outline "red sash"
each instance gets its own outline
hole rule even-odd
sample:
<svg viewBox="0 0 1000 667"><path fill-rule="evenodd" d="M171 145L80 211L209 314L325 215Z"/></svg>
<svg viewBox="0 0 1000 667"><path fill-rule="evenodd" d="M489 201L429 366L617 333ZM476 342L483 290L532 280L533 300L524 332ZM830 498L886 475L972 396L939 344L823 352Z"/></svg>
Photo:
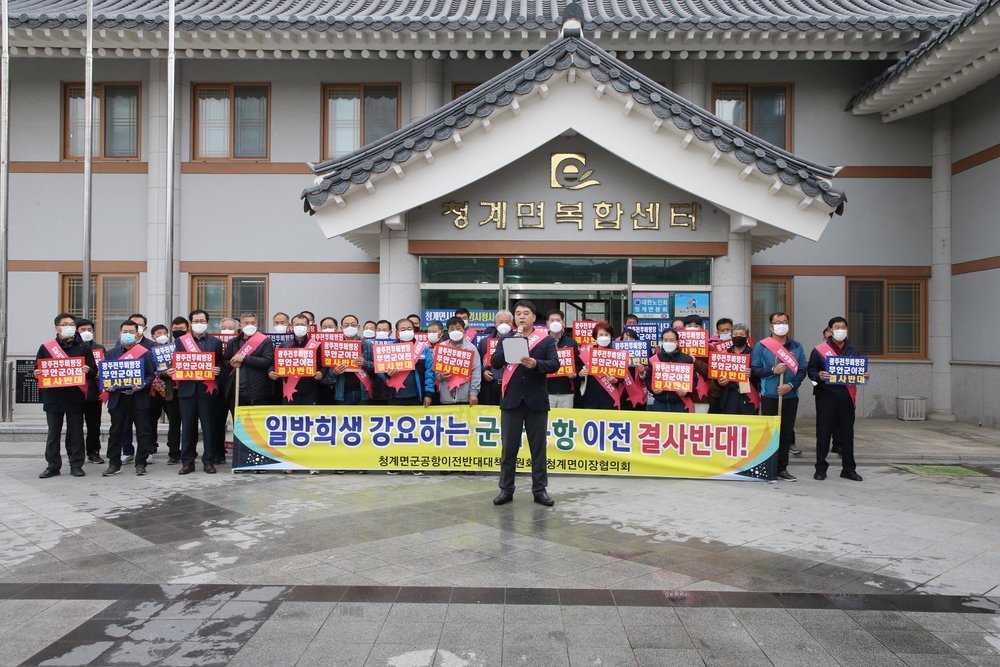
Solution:
<svg viewBox="0 0 1000 667"><path fill-rule="evenodd" d="M268 336L260 332L256 332L253 336L250 337L236 353L236 355L249 356L266 340L268 339Z"/></svg>
<svg viewBox="0 0 1000 667"><path fill-rule="evenodd" d="M782 345L777 342L773 337L767 337L759 342L766 348L773 353L778 360L786 365L794 374L798 373L799 368L797 359Z"/></svg>
<svg viewBox="0 0 1000 667"><path fill-rule="evenodd" d="M474 341L475 337L479 333L476 329L472 327L468 327L465 334L465 338L470 341Z"/></svg>
<svg viewBox="0 0 1000 667"><path fill-rule="evenodd" d="M840 356L836 349L826 341L825 341L816 346L816 349L824 359L830 356ZM857 386L853 384L848 384L846 387L852 401L852 403L856 405Z"/></svg>
<svg viewBox="0 0 1000 667"><path fill-rule="evenodd" d="M191 333L187 333L178 339L187 352L202 352L198 344ZM217 388L217 384L215 380L207 380L203 382L207 393L211 394L215 392Z"/></svg>
<svg viewBox="0 0 1000 667"><path fill-rule="evenodd" d="M386 381L386 385L397 391L403 388L406 380L414 371L406 371L402 373L398 372ZM415 371L418 362L427 346L424 342L412 343L412 362ZM417 382L420 382L419 377Z"/></svg>
<svg viewBox="0 0 1000 667"><path fill-rule="evenodd" d="M729 352L733 346L733 343L731 339L725 340L718 339L720 340L710 340L709 345L716 350L722 352Z"/></svg>
<svg viewBox="0 0 1000 667"><path fill-rule="evenodd" d="M638 372L638 367L633 367L631 371L627 373L623 382L624 386L624 390L628 397L629 402L635 407L646 404L647 398L645 387L639 382L637 378L633 377L633 373Z"/></svg>
<svg viewBox="0 0 1000 667"><path fill-rule="evenodd" d="M626 373L626 380L618 387L612 382L610 377L603 375L589 375L586 377L593 377L598 383L614 401L615 409L620 409L620 402L622 394L625 391L629 373ZM585 368L589 367L592 347L589 346L580 348L579 352L581 360Z"/></svg>
<svg viewBox="0 0 1000 667"><path fill-rule="evenodd" d="M297 377L285 377L283 385L283 397L290 402L292 401L292 397L297 389L297 384L301 378ZM322 342L314 338L310 338L303 348L315 351L322 345Z"/></svg>
<svg viewBox="0 0 1000 667"><path fill-rule="evenodd" d="M101 363L105 360L105 351L98 348L92 348L92 352L99 371ZM106 391L101 391L99 395L99 399L102 403L106 403L109 399L109 393Z"/></svg>
<svg viewBox="0 0 1000 667"><path fill-rule="evenodd" d="M148 350L140 344L135 344L121 355L118 359L129 360L139 358L141 358ZM152 388L150 388L150 392L152 395Z"/></svg>
<svg viewBox="0 0 1000 667"><path fill-rule="evenodd" d="M69 358L68 356L62 348L57 339L54 339L47 342L43 345L53 359L65 359ZM83 392L85 397L88 393L88 383L83 384L78 387Z"/></svg>
<svg viewBox="0 0 1000 667"><path fill-rule="evenodd" d="M682 396L678 395L685 407L685 410L689 413L694 413L694 402L689 393ZM660 363L665 363L658 359L658 355L654 355L648 359L650 364L647 372L652 372L653 365ZM693 376L698 377L696 369ZM676 394L676 392L672 392Z"/></svg>
<svg viewBox="0 0 1000 667"><path fill-rule="evenodd" d="M505 395L506 388L515 371L521 362L515 363L508 363L504 366L501 384L501 396ZM545 330L536 329L528 337L528 344L529 352L550 334ZM498 342L498 346L503 343Z"/></svg>

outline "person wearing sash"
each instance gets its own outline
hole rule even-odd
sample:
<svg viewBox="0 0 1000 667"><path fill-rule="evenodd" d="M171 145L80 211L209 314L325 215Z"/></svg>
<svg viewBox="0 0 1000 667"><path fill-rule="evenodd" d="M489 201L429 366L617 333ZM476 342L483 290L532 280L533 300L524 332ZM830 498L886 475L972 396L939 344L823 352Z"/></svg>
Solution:
<svg viewBox="0 0 1000 667"><path fill-rule="evenodd" d="M672 412L682 413L694 411L694 405L690 393L665 390L653 389L653 374L652 366L657 363L672 363L695 364L694 358L680 351L679 346L679 338L676 331L671 327L666 329L661 333L659 349L650 360L650 366L647 370L645 377L646 383L653 397L653 402L648 406L649 411Z"/></svg>
<svg viewBox="0 0 1000 667"><path fill-rule="evenodd" d="M518 328L516 332L504 335L491 357L492 370L501 376L501 435L502 447L499 484L500 492L492 501L494 505L502 505L514 499L517 458L524 432L527 436L532 466L532 494L536 503L550 507L555 503L547 493L547 428L550 405L547 388L547 375L558 370L559 364L555 341L546 329L533 329L538 312L532 302L522 299L515 303L514 318ZM501 341L514 336L527 338L528 355L519 359L506 360Z"/></svg>
<svg viewBox="0 0 1000 667"><path fill-rule="evenodd" d="M553 310L547 314L548 331L557 348L571 348L574 366L569 376L560 376L547 378L547 387L551 409L573 409L575 400L576 379L580 372L582 367L577 343L565 329L565 317L563 312L559 310Z"/></svg>
<svg viewBox="0 0 1000 667"><path fill-rule="evenodd" d="M755 386L755 382L752 378L746 382L733 382L723 379L716 381L719 388L718 407L718 414L739 415L757 415L760 403L759 389ZM735 354L752 354L753 348L749 343L749 326L740 322L732 325L730 343L726 351Z"/></svg>
<svg viewBox="0 0 1000 667"><path fill-rule="evenodd" d="M492 339L492 345L497 345L500 338L509 334L513 330L514 318L513 313L503 308L496 313L493 327L488 327L485 332L486 336L480 340L478 347L483 373L479 401L480 405L499 405L501 397L501 377L494 370L491 364L490 348ZM462 317L460 312L465 311L466 317L470 316L465 309L461 308L456 311L456 317Z"/></svg>
<svg viewBox="0 0 1000 667"><path fill-rule="evenodd" d="M289 377L281 378L273 369L268 372L268 376L272 382L276 382L280 388L282 405L317 405L320 391L320 382L323 378L323 372L319 368L318 357L316 363L317 370L312 377ZM321 343L317 340L311 338L308 333L308 321L305 315L300 314L292 317L291 322L294 337L282 344L280 348L290 348L311 349L314 356L318 356L321 351Z"/></svg>
<svg viewBox="0 0 1000 667"><path fill-rule="evenodd" d="M213 461L215 465L226 463L226 438L227 422L232 411L227 398L231 380L231 369L228 365L223 363L220 367L220 372L217 378L218 391L213 394L214 405L213 410L213 427L215 431L213 439L217 446ZM236 334L239 327L238 321L230 317L223 317L220 321L220 334L231 335ZM223 343L223 350L227 344Z"/></svg>
<svg viewBox="0 0 1000 667"><path fill-rule="evenodd" d="M46 446L45 451L46 467L38 478L46 479L60 474L61 466L62 427L65 421L67 429L65 445L71 475L78 477L86 476L83 468L85 457L83 427L88 389L86 385L43 389L40 393L47 424ZM54 318L56 337L40 346L36 354L36 366L38 360L50 358L60 359L74 357L84 357L84 374L88 380L96 377L97 368L93 353L78 334L74 317L67 313L61 313ZM33 372L37 379L43 373L37 369Z"/></svg>
<svg viewBox="0 0 1000 667"><path fill-rule="evenodd" d="M592 349L600 347L609 348L615 336L614 328L606 321L596 322L592 335L597 341L593 344L578 349L582 364L579 374L581 381L580 407L586 409L617 410L621 408L620 403L623 388L619 386L620 380L614 377L599 375L590 376L589 367Z"/></svg>
<svg viewBox="0 0 1000 667"><path fill-rule="evenodd" d="M172 392L167 389L167 384L155 372L149 390L151 402L148 412L151 427L152 441L152 452L158 451L158 423L161 416L166 410L165 405L167 395L172 396ZM158 323L149 329L152 346L148 350L152 353L153 348L169 344L171 340L166 326ZM156 366L156 359L154 355L154 371Z"/></svg>
<svg viewBox="0 0 1000 667"><path fill-rule="evenodd" d="M341 319L345 341L362 342L362 352L359 358L355 360L356 365L361 366L361 372L348 372L346 364L329 369L323 381L325 387L329 387L332 405L363 405L369 402L373 386L372 382L373 368L366 370L366 361L365 351L366 347L370 348L370 343L359 336L359 319L353 314L343 315ZM325 395L321 390L321 396Z"/></svg>
<svg viewBox="0 0 1000 667"><path fill-rule="evenodd" d="M198 424L200 423L203 440L202 462L204 471L213 475L216 471L214 464L217 448L222 446L222 442L216 442L213 423L216 394L219 390L217 382L221 369L223 348L220 340L208 334L208 312L197 308L190 313L191 332L182 334L176 341L176 352L209 352L214 355L215 365L212 369L215 379L208 381L184 381L178 383L177 393L181 417L181 467L178 474L185 475L194 472L197 455ZM175 368L171 368L165 373L172 378L176 374ZM179 327L175 325L173 330L178 331Z"/></svg>
<svg viewBox="0 0 1000 667"><path fill-rule="evenodd" d="M273 404L273 384L269 376L274 364L274 345L270 338L257 330L257 314L250 312L240 314L240 333L228 342L224 354L224 359L231 369L231 378L227 392L227 400L230 405L249 406ZM235 401L237 390L239 394L239 402Z"/></svg>
<svg viewBox="0 0 1000 667"><path fill-rule="evenodd" d="M482 370L477 348L466 337L466 329L464 321L455 315L447 320L448 339L437 344L441 346L448 346L473 352L471 375L460 382L452 382L453 376L448 373L433 372L433 348L429 347L425 354L425 366L427 370L426 390L432 393L435 389L441 405L451 405L460 404L477 405L479 392L481 387ZM432 402L432 395L425 395L424 406L429 407ZM429 334L434 324L441 325L436 321L427 327Z"/></svg>
<svg viewBox="0 0 1000 667"><path fill-rule="evenodd" d="M425 373L424 380L425 392L423 401L424 407L440 404L440 397L438 393L438 382L437 375L433 369L435 348L445 340L444 332L445 326L440 320L433 320L427 326L427 345L423 354Z"/></svg>
<svg viewBox="0 0 1000 667"><path fill-rule="evenodd" d="M123 463L132 463L134 458L135 452L133 441L133 424L130 416L124 424L122 440L122 449L124 456ZM152 348L155 343L146 336L148 319L141 313L134 313L127 318L137 325L137 342L148 350Z"/></svg>
<svg viewBox="0 0 1000 667"><path fill-rule="evenodd" d="M816 409L816 459L814 480L826 480L828 468L827 458L832 438L840 449L842 469L840 477L861 482L863 478L857 473L854 452L854 430L856 407L856 385L829 384L830 375L826 372L826 357L833 356L860 357L862 353L848 341L848 323L845 318L838 316L830 319L828 326L831 331L831 336L814 348L810 355L807 371L811 380L816 383L814 390Z"/></svg>
<svg viewBox="0 0 1000 667"><path fill-rule="evenodd" d="M176 465L180 463L181 445L181 422L180 405L175 382L164 371L157 373L153 381L154 391L160 394L160 402L154 400L151 410L151 422L155 430L161 414L166 414L167 420L167 465ZM188 333L189 327L188 320L182 316L174 317L171 322L166 344L173 342L175 347L178 338ZM153 339L159 344L160 336ZM162 411L158 411L157 406L158 402Z"/></svg>
<svg viewBox="0 0 1000 667"><path fill-rule="evenodd" d="M315 314L308 310L302 310L301 313L306 316L309 325L313 325L315 322Z"/></svg>
<svg viewBox="0 0 1000 667"><path fill-rule="evenodd" d="M423 404L423 396L425 391L426 373L424 358L425 343L414 343L414 329L413 324L408 318L402 318L396 322L396 338L400 342L413 344L414 369L410 371L391 371L385 374L379 374L385 381L389 393L388 404L392 406L419 406Z"/></svg>
<svg viewBox="0 0 1000 667"><path fill-rule="evenodd" d="M761 340L753 349L751 360L751 376L761 382L761 414L767 416L781 415L779 446L777 457L777 478L787 481L796 481L796 477L790 474L787 469L791 445L794 441L794 430L798 404L798 389L806 374L806 358L801 344L789 337L789 319L786 313L776 312L769 315L769 327L772 335Z"/></svg>
<svg viewBox="0 0 1000 667"><path fill-rule="evenodd" d="M100 455L101 444L100 433L104 401L108 399L99 388L96 377L88 380L88 390L84 414L85 428L85 447L87 460L91 463L104 464L104 460ZM77 332L81 339L91 350L98 365L105 358L106 350L104 346L94 341L94 324L90 319L76 319Z"/></svg>
<svg viewBox="0 0 1000 667"><path fill-rule="evenodd" d="M107 361L124 360L140 360L142 364L142 384L137 387L109 390L108 409L111 416L111 422L108 446L108 467L101 475L105 477L119 474L122 466L122 435L126 423L133 424L137 448L133 459L136 475L145 475L148 460L153 451L152 423L149 412L151 404L150 387L156 372L156 365L151 352L139 342L139 326L133 320L126 320L120 326L120 344L107 352Z"/></svg>

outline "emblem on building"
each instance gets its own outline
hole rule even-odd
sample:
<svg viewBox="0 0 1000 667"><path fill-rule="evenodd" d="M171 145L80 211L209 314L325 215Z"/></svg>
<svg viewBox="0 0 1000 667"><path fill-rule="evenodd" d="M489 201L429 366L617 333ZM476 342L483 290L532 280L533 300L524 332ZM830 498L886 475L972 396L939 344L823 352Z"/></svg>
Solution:
<svg viewBox="0 0 1000 667"><path fill-rule="evenodd" d="M585 154L577 153L553 153L551 157L551 165L550 172L551 176L550 187L556 189L580 190L587 187L600 184L599 180L592 178L594 170L587 167Z"/></svg>

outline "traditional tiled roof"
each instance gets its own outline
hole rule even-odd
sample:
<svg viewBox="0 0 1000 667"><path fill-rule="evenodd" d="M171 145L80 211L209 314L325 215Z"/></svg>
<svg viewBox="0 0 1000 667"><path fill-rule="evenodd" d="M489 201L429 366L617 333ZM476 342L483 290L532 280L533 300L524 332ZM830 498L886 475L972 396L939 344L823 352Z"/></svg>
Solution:
<svg viewBox="0 0 1000 667"><path fill-rule="evenodd" d="M316 31L373 30L404 31L482 29L558 29L567 0L522 0L518 2L451 0L181 0L177 5L178 26L182 30L211 29L233 30L268 29L292 29ZM655 28L769 30L845 30L934 29L947 25L976 3L971 0L583 0L583 28L589 31L601 29L651 30ZM95 24L100 27L151 30L165 26L168 6L164 0L99 0L95 1ZM11 0L10 9L12 27L41 28L81 26L85 19L85 0Z"/></svg>
<svg viewBox="0 0 1000 667"><path fill-rule="evenodd" d="M852 109L868 96L902 76L910 70L926 56L949 41L975 23L985 14L995 7L1000 6L1000 0L982 0L934 35L909 52L900 60L866 85L852 97L847 106L848 111Z"/></svg>
<svg viewBox="0 0 1000 667"><path fill-rule="evenodd" d="M596 80L632 97L636 103L649 107L654 115L670 122L682 131L691 131L697 139L724 153L732 153L740 163L754 166L762 173L776 176L784 185L799 187L806 196L819 198L839 212L845 200L844 193L831 189L830 182L837 170L798 157L718 118L641 74L589 41L580 37L565 35L498 76L442 107L430 115L397 131L349 156L309 166L321 178L316 185L303 191L305 211L311 212L331 196L343 194L353 185L363 185L376 174L384 173L395 164L402 165L416 153L427 151L434 143L450 139L455 131L467 127L478 119L488 118L499 108L508 106L519 96L525 95L560 71L573 67L589 71Z"/></svg>

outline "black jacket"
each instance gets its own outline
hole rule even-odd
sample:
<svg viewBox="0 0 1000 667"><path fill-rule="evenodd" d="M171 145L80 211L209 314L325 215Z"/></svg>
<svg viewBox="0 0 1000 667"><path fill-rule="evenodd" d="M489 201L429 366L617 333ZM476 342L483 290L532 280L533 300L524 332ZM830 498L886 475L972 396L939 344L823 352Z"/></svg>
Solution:
<svg viewBox="0 0 1000 667"><path fill-rule="evenodd" d="M653 396L654 402L670 404L683 403L682 398L672 391L663 391L658 394L653 392L652 387L653 375L652 366L647 370L646 379L646 384ZM689 355L683 353L678 349L671 354L667 354L661 349L655 356L658 361L666 363L676 363L695 364L694 358ZM687 395L694 400L695 386L692 386L692 392ZM693 381L697 382L696 376Z"/></svg>
<svg viewBox="0 0 1000 667"><path fill-rule="evenodd" d="M97 373L93 378L87 381L88 391L86 399L88 402L93 401L99 401L101 391L98 385ZM99 343L92 341L89 343L83 343L89 347L91 351L96 350L106 351L105 347Z"/></svg>
<svg viewBox="0 0 1000 667"><path fill-rule="evenodd" d="M215 356L215 364L218 368L222 366L223 347L221 341L206 333L200 340L196 335L192 334L199 348L203 352L212 352ZM178 382L177 396L180 398L190 398L203 395L206 390L203 382L188 381ZM177 352L185 352L186 349L179 339L175 344ZM218 376L215 381L218 383Z"/></svg>
<svg viewBox="0 0 1000 667"><path fill-rule="evenodd" d="M557 377L547 379L547 385L549 394L573 394L578 383L578 378ZM575 340L564 332L556 343L556 348L572 348L574 359L574 370L578 374L582 367L582 362L579 356L578 346Z"/></svg>
<svg viewBox="0 0 1000 667"><path fill-rule="evenodd" d="M278 387L277 392L281 397L282 404L303 405L316 405L318 402L321 383L311 377L300 377L291 401L284 398L284 384L287 378L281 378L274 384ZM308 335L300 341L294 337L281 345L282 348L304 348L310 339ZM319 356L322 351L322 346L314 351ZM317 370L320 370L319 359L317 357Z"/></svg>
<svg viewBox="0 0 1000 667"><path fill-rule="evenodd" d="M63 413L81 412L85 410L86 394L78 386L40 390L44 412L65 412ZM83 342L77 334L71 342L67 342L60 339L59 343L68 357L84 357L84 364L90 369L86 376L90 380L96 379L97 371L96 364L89 344ZM36 355L36 360L52 358L45 346L41 345Z"/></svg>
<svg viewBox="0 0 1000 667"><path fill-rule="evenodd" d="M844 398L849 398L848 385L829 384L819 378L819 371L826 371L826 361L824 356L814 348L810 354L807 369L808 378L817 383L814 389L814 395L829 395ZM849 340L845 340L843 349L838 350L837 343L831 338L827 338L826 342L837 352L838 356L857 357L864 356Z"/></svg>
<svg viewBox="0 0 1000 667"><path fill-rule="evenodd" d="M530 410L541 411L548 411L550 407L548 396L546 375L557 371L559 367L555 341L547 334L528 354L538 362L536 368L530 369L518 364L499 403L501 409L514 409L523 405ZM503 368L506 363L501 342L491 358L491 366L499 385L502 380ZM513 333L501 338L513 337Z"/></svg>
<svg viewBox="0 0 1000 667"><path fill-rule="evenodd" d="M150 386L155 374L156 363L151 353L148 347L146 353L140 358L143 362L143 384L141 388L137 389L133 395L134 399L134 407L139 410L148 410L151 406ZM110 391L107 405L109 412L117 408L123 394L121 391ZM118 360L126 351L120 344L107 352L106 361Z"/></svg>
<svg viewBox="0 0 1000 667"><path fill-rule="evenodd" d="M239 370L240 394L240 403L265 401L273 396L273 383L268 376L274 365L274 346L272 340L267 336L251 355L245 358ZM230 368L231 376L226 388L227 394L230 398L235 395L236 379L236 369L231 366L230 362L232 358L248 339L242 332L227 343L224 355L226 365Z"/></svg>

